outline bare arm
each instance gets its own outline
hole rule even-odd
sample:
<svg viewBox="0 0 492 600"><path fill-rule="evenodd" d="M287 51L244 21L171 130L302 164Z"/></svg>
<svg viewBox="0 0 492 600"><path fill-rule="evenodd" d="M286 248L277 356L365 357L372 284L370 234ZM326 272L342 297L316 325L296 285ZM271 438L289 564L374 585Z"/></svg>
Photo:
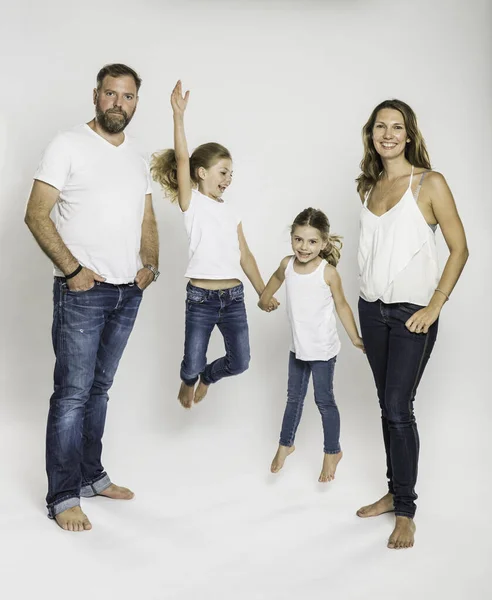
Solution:
<svg viewBox="0 0 492 600"><path fill-rule="evenodd" d="M248 246L242 228L242 223L239 224L237 229L240 249L240 263L241 267L253 286L259 297L265 289L265 285L260 273L254 256ZM272 298L271 303L271 311L277 308L279 304L275 298Z"/></svg>
<svg viewBox="0 0 492 600"><path fill-rule="evenodd" d="M25 216L25 222L42 250L66 276L78 269L79 263L64 243L55 226L50 216L51 211L59 197L59 190L50 185L35 179L28 203ZM79 274L67 281L70 289L76 291L80 291L88 289L94 285L94 280L104 281L104 278L87 268L83 268Z"/></svg>
<svg viewBox="0 0 492 600"><path fill-rule="evenodd" d="M291 257L287 255L281 262L278 268L271 277L260 297L258 305L261 309L267 312L270 312L271 302L275 293L276 293L283 283L285 279L285 270Z"/></svg>
<svg viewBox="0 0 492 600"><path fill-rule="evenodd" d="M52 210L59 197L59 190L39 180L35 180L32 189L28 203L25 216L25 222L42 250L63 273L68 274L72 272L77 268L79 264L77 260L71 253L64 243L57 230L50 216Z"/></svg>
<svg viewBox="0 0 492 600"><path fill-rule="evenodd" d="M439 224L450 253L438 285L439 291L434 292L428 306L418 311L407 321L406 326L410 331L420 333L427 333L429 328L437 319L444 304L454 288L460 276L469 255L464 229L456 207L454 199L445 179L440 173L433 172L428 174L426 190L430 200L432 210L436 220Z"/></svg>
<svg viewBox="0 0 492 600"><path fill-rule="evenodd" d="M325 269L325 281L330 287L332 293L335 306L338 315L343 326L354 346L364 351L364 347L362 339L359 334L352 311L345 297L342 285L341 279L335 267L327 265Z"/></svg>
<svg viewBox="0 0 492 600"><path fill-rule="evenodd" d="M151 265L158 270L159 254L159 241L156 221L152 203L152 198L151 194L147 194L145 198L145 206L142 224L140 255L143 265ZM139 270L134 280L141 289L145 289L154 279L154 274L149 268L144 268Z"/></svg>
<svg viewBox="0 0 492 600"><path fill-rule="evenodd" d="M189 94L188 90L183 97L181 81L178 81L171 95L171 103L173 110L174 132L174 144L177 166L178 194L178 202L181 209L184 213L189 208L192 192L189 155L184 126L184 114L188 102Z"/></svg>

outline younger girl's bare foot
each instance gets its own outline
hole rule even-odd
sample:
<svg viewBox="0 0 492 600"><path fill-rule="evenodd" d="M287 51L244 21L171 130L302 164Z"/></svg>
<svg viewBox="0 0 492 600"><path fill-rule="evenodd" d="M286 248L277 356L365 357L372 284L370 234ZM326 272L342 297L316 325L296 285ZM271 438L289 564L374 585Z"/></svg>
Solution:
<svg viewBox="0 0 492 600"><path fill-rule="evenodd" d="M323 463L322 470L318 480L320 482L327 482L331 481L335 478L335 474L337 466L343 455L341 451L336 454L329 454L325 453Z"/></svg>
<svg viewBox="0 0 492 600"><path fill-rule="evenodd" d="M292 453L295 449L295 446L288 447L288 446L279 445L277 452L271 464L271 472L275 473L279 472L282 468L284 464L286 457Z"/></svg>
<svg viewBox="0 0 492 600"><path fill-rule="evenodd" d="M194 403L196 404L200 402L206 395L208 391L209 385L206 385L201 379L196 389L194 396Z"/></svg>
<svg viewBox="0 0 492 600"><path fill-rule="evenodd" d="M380 499L374 503L363 507L358 510L356 514L362 518L377 516L394 510L393 495L390 493L388 493Z"/></svg>
<svg viewBox="0 0 492 600"><path fill-rule="evenodd" d="M133 498L134 494L132 491L125 487L118 486L112 483L110 486L98 494L112 499L116 499L129 500Z"/></svg>
<svg viewBox="0 0 492 600"><path fill-rule="evenodd" d="M189 386L182 382L179 391L178 395L178 399L181 404L184 408L188 409L192 408L194 391L194 386Z"/></svg>
<svg viewBox="0 0 492 600"><path fill-rule="evenodd" d="M55 517L57 524L64 530L76 532L92 529L92 526L87 516L81 510L80 506L75 506L59 513Z"/></svg>
<svg viewBox="0 0 492 600"><path fill-rule="evenodd" d="M414 536L416 528L414 521L411 518L402 516L396 516L396 521L394 530L389 539L387 547L393 549L401 549L413 547L414 543Z"/></svg>

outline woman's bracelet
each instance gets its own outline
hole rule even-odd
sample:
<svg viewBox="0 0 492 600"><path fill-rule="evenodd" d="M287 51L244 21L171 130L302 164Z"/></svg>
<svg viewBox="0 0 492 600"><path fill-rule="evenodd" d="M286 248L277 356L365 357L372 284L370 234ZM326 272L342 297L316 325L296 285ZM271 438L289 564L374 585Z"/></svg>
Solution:
<svg viewBox="0 0 492 600"><path fill-rule="evenodd" d="M438 288L436 288L435 291L439 292L445 296L447 300L448 302L450 298L448 294L445 293L445 292Z"/></svg>

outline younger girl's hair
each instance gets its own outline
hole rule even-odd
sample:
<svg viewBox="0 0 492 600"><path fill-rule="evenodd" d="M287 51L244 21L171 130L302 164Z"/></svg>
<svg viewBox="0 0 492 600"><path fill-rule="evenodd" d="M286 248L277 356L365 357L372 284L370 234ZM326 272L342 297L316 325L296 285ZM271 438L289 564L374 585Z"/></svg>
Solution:
<svg viewBox="0 0 492 600"><path fill-rule="evenodd" d="M405 148L405 156L412 166L428 169L432 169L424 139L418 127L416 114L409 105L400 100L392 99L381 102L372 112L362 131L364 150L364 155L360 165L361 173L357 179L357 192L366 193L379 179L383 170L383 166L381 158L375 149L372 139L374 125L379 111L385 109L393 109L399 111L402 115L409 141Z"/></svg>
<svg viewBox="0 0 492 600"><path fill-rule="evenodd" d="M340 251L343 245L340 236L330 235L330 224L326 215L320 210L309 207L305 209L297 215L291 227L291 235L293 235L297 226L310 226L320 231L322 238L327 244L325 248L320 251L319 255L333 266L337 265L340 259Z"/></svg>
<svg viewBox="0 0 492 600"><path fill-rule="evenodd" d="M151 173L154 180L161 185L164 191L165 195L169 197L172 202L176 201L178 192L177 171L177 165L175 151L174 149L169 149L161 152L153 154L151 162ZM232 159L230 152L223 146L214 142L199 145L193 152L190 158L190 174L193 184L198 185L199 182L198 171L200 167L208 169L222 159Z"/></svg>

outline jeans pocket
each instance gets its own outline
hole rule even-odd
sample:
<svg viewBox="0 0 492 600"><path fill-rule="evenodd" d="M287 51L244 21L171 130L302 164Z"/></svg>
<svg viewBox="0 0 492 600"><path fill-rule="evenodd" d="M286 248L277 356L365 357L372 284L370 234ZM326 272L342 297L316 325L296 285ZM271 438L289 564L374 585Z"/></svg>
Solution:
<svg viewBox="0 0 492 600"><path fill-rule="evenodd" d="M411 314L413 314L425 307L423 306L406 302L401 302L403 303L398 303L398 308L406 313Z"/></svg>
<svg viewBox="0 0 492 600"><path fill-rule="evenodd" d="M193 291L187 291L187 301L194 304L202 304L205 302L206 298L206 294L204 293L197 292Z"/></svg>
<svg viewBox="0 0 492 600"><path fill-rule="evenodd" d="M68 294L81 295L87 293L91 291L95 288L95 284L91 287L86 290L71 290L69 289L67 284L66 283L63 285L67 286L64 288L64 291Z"/></svg>

